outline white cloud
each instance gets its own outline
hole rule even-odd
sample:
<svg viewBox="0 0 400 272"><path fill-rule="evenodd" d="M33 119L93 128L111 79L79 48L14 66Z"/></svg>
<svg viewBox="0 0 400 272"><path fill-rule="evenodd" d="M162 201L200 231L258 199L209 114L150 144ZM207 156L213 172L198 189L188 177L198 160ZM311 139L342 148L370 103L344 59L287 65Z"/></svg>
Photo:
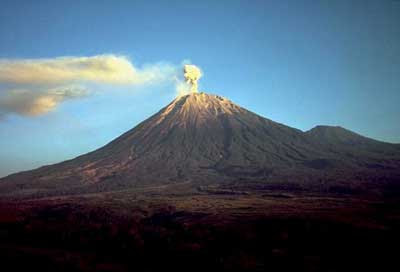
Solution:
<svg viewBox="0 0 400 272"><path fill-rule="evenodd" d="M118 55L109 54L86 57L63 57L40 59L0 59L0 84L7 86L0 89L0 115L7 115L12 113L25 116L35 116L44 114L54 110L61 103L66 100L79 98L88 95L87 84L105 84L133 86L143 86L149 84L155 84L174 80L177 72L176 66L162 62L145 65L139 68L134 66L127 57Z"/></svg>
<svg viewBox="0 0 400 272"><path fill-rule="evenodd" d="M0 101L0 114L4 115L12 113L27 116L38 116L49 112L55 109L58 105L60 103L66 100L80 98L88 95L89 91L83 87L77 86L63 86L51 89L36 91L24 89L15 89L7 91Z"/></svg>
<svg viewBox="0 0 400 272"><path fill-rule="evenodd" d="M23 84L53 84L71 82L82 82L86 81L90 82L114 84L118 84L141 85L151 83L156 83L170 78L175 73L175 68L171 65L163 63L158 63L151 65L147 65L140 69L136 67L125 56L109 55L98 55L90 57L61 57L50 59L18 59L14 60L6 59L0 59L0 82Z"/></svg>
<svg viewBox="0 0 400 272"><path fill-rule="evenodd" d="M191 85L188 83L184 81L180 80L177 79L175 83L176 95L177 97L186 95L191 93Z"/></svg>

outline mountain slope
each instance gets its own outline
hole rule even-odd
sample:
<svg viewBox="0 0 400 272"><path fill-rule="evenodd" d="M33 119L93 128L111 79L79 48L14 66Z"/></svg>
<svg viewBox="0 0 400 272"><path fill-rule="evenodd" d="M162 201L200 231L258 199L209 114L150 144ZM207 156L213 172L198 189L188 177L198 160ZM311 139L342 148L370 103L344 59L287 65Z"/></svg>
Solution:
<svg viewBox="0 0 400 272"><path fill-rule="evenodd" d="M33 194L49 194L94 192L136 187L155 186L179 182L188 182L196 186L207 184L224 184L231 182L260 182L268 184L299 183L311 183L328 174L336 178L338 171L349 173L353 170L365 169L370 176L369 166L381 165L392 170L399 166L400 154L398 146L368 139L341 128L317 127L305 133L254 114L219 96L202 93L194 93L176 99L160 111L131 130L125 133L100 149L68 161L30 171L14 174L0 180L0 191L4 193Z"/></svg>
<svg viewBox="0 0 400 272"><path fill-rule="evenodd" d="M363 136L341 127L325 126L318 126L305 133L309 139L319 146L321 149L334 154L344 160L355 162L359 166L384 168L399 167L398 162L400 150L400 144L391 144L378 141Z"/></svg>

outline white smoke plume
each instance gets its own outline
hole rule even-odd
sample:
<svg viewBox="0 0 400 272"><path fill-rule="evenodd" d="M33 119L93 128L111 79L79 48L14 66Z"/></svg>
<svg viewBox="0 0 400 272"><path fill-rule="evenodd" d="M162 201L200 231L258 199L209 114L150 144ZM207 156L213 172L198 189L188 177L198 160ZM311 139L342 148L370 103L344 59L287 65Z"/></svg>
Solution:
<svg viewBox="0 0 400 272"><path fill-rule="evenodd" d="M202 72L200 68L194 65L189 64L185 64L183 68L184 76L184 80L183 80L176 78L176 92L178 97L192 93L194 93L198 92L198 81L202 76Z"/></svg>
<svg viewBox="0 0 400 272"><path fill-rule="evenodd" d="M190 92L198 92L198 85L197 81L201 78L202 74L201 70L197 66L186 64L188 65L184 65L184 75L186 82L187 83L191 85Z"/></svg>

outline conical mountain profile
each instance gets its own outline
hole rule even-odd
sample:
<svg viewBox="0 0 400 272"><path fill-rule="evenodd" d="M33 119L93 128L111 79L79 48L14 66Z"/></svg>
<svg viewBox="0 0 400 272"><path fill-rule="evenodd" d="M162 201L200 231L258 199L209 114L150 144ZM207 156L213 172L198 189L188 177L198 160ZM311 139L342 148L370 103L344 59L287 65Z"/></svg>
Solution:
<svg viewBox="0 0 400 272"><path fill-rule="evenodd" d="M167 106L129 131L97 150L64 162L10 175L0 180L0 190L2 194L27 196L32 195L38 196L108 191L183 183L189 184L194 189L206 186L227 186L231 188L280 189L331 191L336 190L360 190L383 187L398 183L400 179L400 145L381 142L367 138L340 127L318 126L306 132L283 125L260 116L247 110L220 96L203 93L193 93L175 99Z"/></svg>

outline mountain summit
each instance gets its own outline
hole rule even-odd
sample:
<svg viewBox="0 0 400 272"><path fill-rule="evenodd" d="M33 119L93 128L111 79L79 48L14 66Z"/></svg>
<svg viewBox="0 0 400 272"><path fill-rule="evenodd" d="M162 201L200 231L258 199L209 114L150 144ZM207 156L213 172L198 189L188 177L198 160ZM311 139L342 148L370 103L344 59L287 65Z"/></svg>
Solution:
<svg viewBox="0 0 400 272"><path fill-rule="evenodd" d="M384 143L367 138L339 127L319 126L307 132L301 131L270 120L253 113L220 96L203 93L192 93L177 98L159 112L98 150L89 153L68 161L32 170L11 175L0 180L0 191L7 194L28 195L47 195L92 192L173 184L183 182L193 185L193 188L208 185L248 186L252 185L275 188L280 187L325 189L339 184L352 187L372 181L394 179L398 180L400 165L400 145Z"/></svg>

